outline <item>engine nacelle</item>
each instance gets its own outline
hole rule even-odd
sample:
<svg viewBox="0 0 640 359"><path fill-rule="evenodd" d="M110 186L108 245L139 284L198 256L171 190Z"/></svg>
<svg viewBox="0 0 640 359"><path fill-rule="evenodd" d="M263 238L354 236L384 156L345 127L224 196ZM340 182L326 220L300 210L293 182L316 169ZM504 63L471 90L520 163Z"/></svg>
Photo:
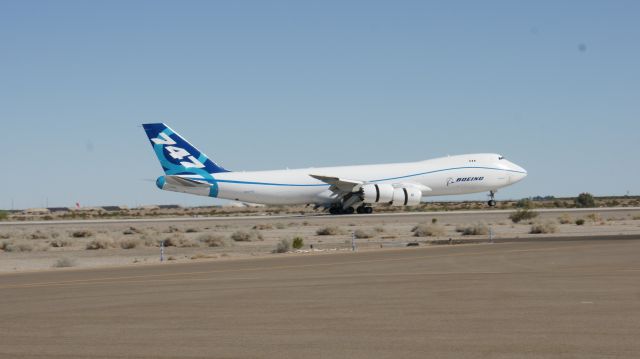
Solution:
<svg viewBox="0 0 640 359"><path fill-rule="evenodd" d="M393 200L394 190L393 186L389 184L367 184L362 186L363 199L365 203L388 203Z"/></svg>
<svg viewBox="0 0 640 359"><path fill-rule="evenodd" d="M393 197L391 204L395 206L412 206L417 205L421 202L422 192L421 190L413 187L400 187L398 188L394 188Z"/></svg>

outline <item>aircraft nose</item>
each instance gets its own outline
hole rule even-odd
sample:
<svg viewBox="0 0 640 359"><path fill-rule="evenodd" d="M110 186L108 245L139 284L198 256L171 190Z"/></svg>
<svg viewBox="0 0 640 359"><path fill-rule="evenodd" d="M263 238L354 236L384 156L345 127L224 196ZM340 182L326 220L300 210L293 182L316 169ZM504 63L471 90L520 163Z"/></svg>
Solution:
<svg viewBox="0 0 640 359"><path fill-rule="evenodd" d="M510 176L512 182L516 182L520 181L525 178L528 174L526 170L520 166L517 165L513 163L511 163L511 168L512 172Z"/></svg>

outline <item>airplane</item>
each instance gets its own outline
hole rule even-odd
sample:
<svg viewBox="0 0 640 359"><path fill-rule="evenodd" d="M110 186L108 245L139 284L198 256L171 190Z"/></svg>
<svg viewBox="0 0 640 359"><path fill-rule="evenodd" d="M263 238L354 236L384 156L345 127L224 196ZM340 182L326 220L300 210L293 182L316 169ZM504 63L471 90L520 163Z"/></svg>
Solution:
<svg viewBox="0 0 640 359"><path fill-rule="evenodd" d="M527 171L499 154L488 153L456 155L414 162L298 169L235 172L223 168L188 142L164 123L142 124L153 149L163 168L165 175L158 177L156 181L157 188L164 190L259 204L284 205L305 204L328 210L330 214L368 214L373 212L373 205L386 203L395 206L416 206L427 196L456 195L484 192L488 191L490 198L488 205L492 207L496 206L495 195L498 189L517 183L527 176Z"/></svg>

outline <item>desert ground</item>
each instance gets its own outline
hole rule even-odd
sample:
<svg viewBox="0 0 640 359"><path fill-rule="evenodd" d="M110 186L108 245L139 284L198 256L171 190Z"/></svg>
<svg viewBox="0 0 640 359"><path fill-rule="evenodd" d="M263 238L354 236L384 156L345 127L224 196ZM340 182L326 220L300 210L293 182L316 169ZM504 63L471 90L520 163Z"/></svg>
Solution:
<svg viewBox="0 0 640 359"><path fill-rule="evenodd" d="M489 244L424 246L315 255L282 255L246 260L183 260L182 264L40 271L0 274L0 338L0 358L413 358L637 358L640 351L640 270L638 259L640 236L625 240L591 238L587 240L541 240ZM406 231L407 223L394 230Z"/></svg>
<svg viewBox="0 0 640 359"><path fill-rule="evenodd" d="M534 238L556 238L582 236L611 236L640 234L640 207L600 209L537 209L537 216L514 223L509 217L514 210L495 210L436 212L387 213L368 215L333 216L312 214L296 215L257 215L230 217L189 217L171 218L13 222L0 222L0 273L45 270L64 270L68 268L91 268L128 265L139 266L159 263L162 243L164 263L204 261L224 261L246 258L295 255L317 255L351 250L353 236L359 252L418 244L422 246L438 244L487 243L490 237L495 241ZM300 246L294 249L294 239Z"/></svg>

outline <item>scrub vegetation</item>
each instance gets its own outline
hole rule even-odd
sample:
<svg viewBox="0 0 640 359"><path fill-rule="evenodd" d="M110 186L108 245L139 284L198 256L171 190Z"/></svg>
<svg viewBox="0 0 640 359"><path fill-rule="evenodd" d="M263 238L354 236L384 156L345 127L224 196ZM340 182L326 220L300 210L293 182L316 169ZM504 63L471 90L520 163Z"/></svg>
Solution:
<svg viewBox="0 0 640 359"><path fill-rule="evenodd" d="M514 223L520 223L518 222L529 220L534 218L538 216L538 213L534 211L527 208L521 208L512 213L509 217L512 221Z"/></svg>
<svg viewBox="0 0 640 359"><path fill-rule="evenodd" d="M413 232L413 236L418 237L439 237L444 236L446 232L444 228L438 225L433 224L429 224L423 223L425 224L419 224L415 226L410 231Z"/></svg>
<svg viewBox="0 0 640 359"><path fill-rule="evenodd" d="M463 235L486 235L489 233L489 229L487 225L483 223L478 223L468 226L458 226L455 230Z"/></svg>

